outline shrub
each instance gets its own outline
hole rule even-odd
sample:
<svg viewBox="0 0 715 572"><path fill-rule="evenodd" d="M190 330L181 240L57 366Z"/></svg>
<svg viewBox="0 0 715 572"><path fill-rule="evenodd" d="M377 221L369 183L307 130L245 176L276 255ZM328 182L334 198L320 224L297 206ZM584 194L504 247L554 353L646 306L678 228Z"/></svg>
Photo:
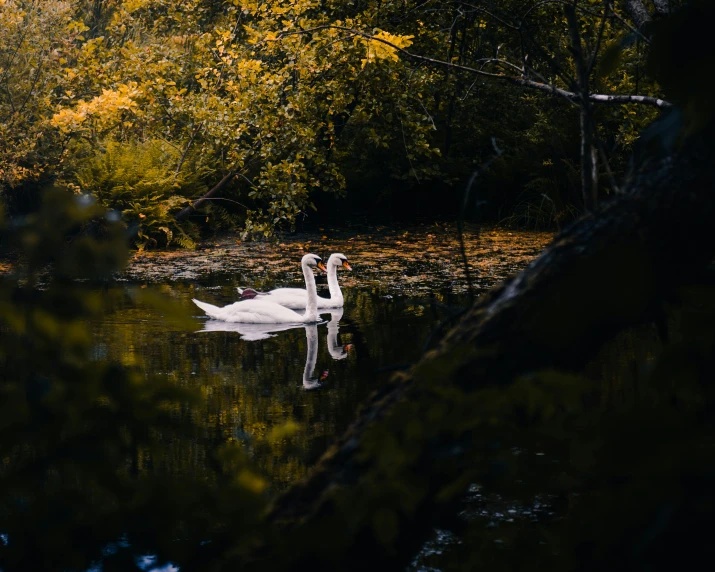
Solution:
<svg viewBox="0 0 715 572"><path fill-rule="evenodd" d="M175 219L176 212L207 191L202 179L210 170L204 166L198 165L195 157L185 160L181 169L176 168L181 161L181 150L162 141L149 140L142 143L107 141L102 148L84 159L80 159L74 171L77 191L94 195L104 207L121 212L122 219L135 237L135 246L139 249L175 244L187 248L195 247L196 229L191 223L184 221L178 223Z"/></svg>

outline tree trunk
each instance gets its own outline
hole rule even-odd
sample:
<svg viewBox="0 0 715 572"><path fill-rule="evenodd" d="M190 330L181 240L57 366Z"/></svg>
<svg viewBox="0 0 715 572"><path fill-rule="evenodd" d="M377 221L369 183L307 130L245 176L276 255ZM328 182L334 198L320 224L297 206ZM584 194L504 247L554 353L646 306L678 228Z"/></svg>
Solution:
<svg viewBox="0 0 715 572"><path fill-rule="evenodd" d="M586 100L581 106L580 115L581 143L581 167L582 195L585 211L591 211L598 205L598 167L595 140L596 140L595 125L592 108Z"/></svg>
<svg viewBox="0 0 715 572"><path fill-rule="evenodd" d="M651 20L650 15L642 0L626 0L626 8L636 24L638 28L642 28L647 23Z"/></svg>
<svg viewBox="0 0 715 572"><path fill-rule="evenodd" d="M670 11L670 0L652 0L655 10L656 14L660 16L665 16L669 15Z"/></svg>
<svg viewBox="0 0 715 572"><path fill-rule="evenodd" d="M419 441L419 451L408 431L412 418L426 426L435 397L428 387L458 387L470 392L486 388L507 388L516 376L541 368L581 368L607 340L622 329L654 318L673 291L710 262L715 252L711 228L715 210L715 128L711 127L686 143L677 154L649 162L632 177L627 193L576 221L521 273L482 297L453 330L410 371L395 375L391 382L373 396L353 425L325 454L306 478L276 500L268 519L278 527L276 542L282 548L266 547L251 562L256 568L293 566L314 570L362 570L377 563L397 569L408 562L432 527L439 508L445 505L438 494L444 484L452 481L462 468L453 452L464 445L463 436L451 434ZM384 498L384 459L376 457L365 444L376 438L375 428L389 429L388 436L396 441L396 451L411 450L396 474L405 490L412 485L422 492L419 502L408 511L396 515L379 509L391 499ZM330 531L331 546L320 545L321 531ZM383 521L389 521L388 536L378 534ZM277 560L290 557L290 563Z"/></svg>
<svg viewBox="0 0 715 572"><path fill-rule="evenodd" d="M580 101L581 161L582 198L585 211L591 211L596 207L598 195L598 176L596 146L597 135L591 102L589 101L590 89L589 75L591 70L583 50L578 20L574 6L567 4L564 8L570 30L572 43L571 50L577 75L577 87L573 90L580 94ZM593 59L597 56L594 52Z"/></svg>

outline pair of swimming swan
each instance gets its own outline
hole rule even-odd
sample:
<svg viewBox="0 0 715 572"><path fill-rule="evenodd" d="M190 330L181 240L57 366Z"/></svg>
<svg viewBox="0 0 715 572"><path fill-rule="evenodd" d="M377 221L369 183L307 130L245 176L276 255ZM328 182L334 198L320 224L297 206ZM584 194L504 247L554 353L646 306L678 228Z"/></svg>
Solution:
<svg viewBox="0 0 715 572"><path fill-rule="evenodd" d="M221 308L195 299L192 301L211 318L226 322L264 324L280 324L313 323L319 321L318 309L338 308L343 306L343 297L337 281L337 267L351 268L344 255L338 253L330 255L327 269L318 255L307 254L300 260L306 285L306 290L295 288L279 288L267 293L263 293L250 289L240 290L243 300ZM312 268L317 267L327 272L330 298L318 297ZM298 314L293 308L305 308L305 314Z"/></svg>

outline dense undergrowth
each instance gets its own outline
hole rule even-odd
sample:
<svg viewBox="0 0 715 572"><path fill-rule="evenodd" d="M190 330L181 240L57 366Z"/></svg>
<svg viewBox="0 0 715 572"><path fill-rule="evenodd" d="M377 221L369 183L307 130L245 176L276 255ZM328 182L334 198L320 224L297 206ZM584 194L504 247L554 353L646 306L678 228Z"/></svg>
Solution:
<svg viewBox="0 0 715 572"><path fill-rule="evenodd" d="M0 32L0 194L11 215L33 211L48 186L94 195L104 205L121 213L137 247L192 246L197 237L232 225L248 236L269 236L276 228L291 229L298 218L318 218L360 210L379 217L455 216L469 175L494 153L493 139L504 153L478 180L478 200L468 206L467 215L541 229L561 224L583 210L579 187L578 109L570 101L443 66L432 66L397 52L397 48L499 75L515 73L502 61L529 63L529 77L568 89L574 72L567 20L560 4L503 0L492 6L479 3L376 1L211 2L207 0L4 0L0 5L3 26ZM593 89L606 93L659 94L645 68L649 42L621 21L629 16L617 5L618 18L599 19L601 0L588 0L578 14L585 45L609 46L593 70ZM604 161L600 163L601 195L615 191L613 180L623 173L637 133L657 113L652 107L615 105L594 110ZM181 221L174 220L177 212L223 180L215 198Z"/></svg>

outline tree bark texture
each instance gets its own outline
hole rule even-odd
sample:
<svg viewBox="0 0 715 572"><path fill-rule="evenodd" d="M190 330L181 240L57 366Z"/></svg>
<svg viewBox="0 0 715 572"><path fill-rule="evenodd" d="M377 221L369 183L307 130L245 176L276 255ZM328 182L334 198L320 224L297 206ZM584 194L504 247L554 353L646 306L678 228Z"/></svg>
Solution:
<svg viewBox="0 0 715 572"><path fill-rule="evenodd" d="M363 445L374 438L374 427L389 427L397 439L411 419L402 414L411 403L420 423L429 423L425 386L458 387L468 391L508 387L517 376L542 368L581 368L609 338L622 329L653 319L677 287L708 265L715 253L711 224L715 213L715 129L712 125L672 154L662 154L635 172L625 193L587 215L562 232L528 268L482 297L440 343L409 371L398 374L381 390L373 395L356 421L323 456L308 476L276 500L269 517L290 547L291 565L318 570L363 570L378 562L383 566L398 567L407 564L431 530L442 503L438 495L441 485L459 473L459 463L450 463L460 446L460 435L446 435L425 441L406 463L401 477L404 488L418 482L422 494L419 504L393 521L388 543L376 533L381 515L360 510L364 506L378 506L388 500L373 498L383 489L375 484L382 460L373 457ZM341 531L339 546L317 548L322 531L330 531L333 539L336 529ZM265 566L286 551L266 548L253 563Z"/></svg>
<svg viewBox="0 0 715 572"><path fill-rule="evenodd" d="M642 28L647 23L651 20L650 15L642 0L626 0L626 8L636 24L638 28Z"/></svg>
<svg viewBox="0 0 715 572"><path fill-rule="evenodd" d="M670 11L670 0L652 0L655 10L656 14L661 16L665 16L669 15Z"/></svg>

